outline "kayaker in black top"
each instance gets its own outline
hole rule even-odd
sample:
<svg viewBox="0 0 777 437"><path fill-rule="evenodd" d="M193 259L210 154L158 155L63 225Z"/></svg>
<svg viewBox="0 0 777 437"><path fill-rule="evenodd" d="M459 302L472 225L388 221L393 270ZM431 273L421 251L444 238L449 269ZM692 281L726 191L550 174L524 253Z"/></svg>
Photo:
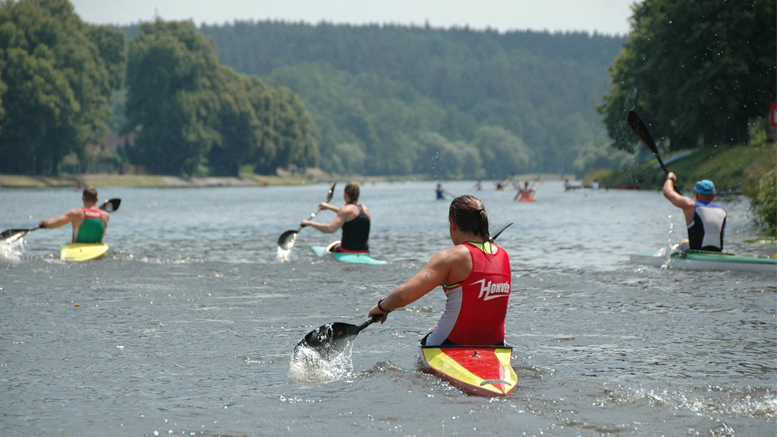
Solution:
<svg viewBox="0 0 777 437"><path fill-rule="evenodd" d="M712 181L706 180L698 181L695 186L695 200L678 194L674 187L677 177L673 172L669 172L663 187L663 194L672 204L683 210L687 225L689 238L680 241L679 246L681 250L700 250L720 252L723 250L723 244L727 213L723 207L713 202L716 194L715 187Z"/></svg>
<svg viewBox="0 0 777 437"><path fill-rule="evenodd" d="M338 214L330 223L324 224L308 220L301 221L300 226L311 226L324 233L333 233L342 228L341 243L332 250L338 252L368 252L369 248L368 242L371 220L371 216L368 206L359 203L360 189L358 183L349 181L344 190L344 199L347 204L338 208L323 201L319 206L323 209L334 211Z"/></svg>

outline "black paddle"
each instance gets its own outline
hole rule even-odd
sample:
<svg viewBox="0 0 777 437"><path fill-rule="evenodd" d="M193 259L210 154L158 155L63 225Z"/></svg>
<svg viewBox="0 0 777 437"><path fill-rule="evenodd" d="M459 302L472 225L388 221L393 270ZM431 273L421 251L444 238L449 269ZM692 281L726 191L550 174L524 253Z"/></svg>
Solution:
<svg viewBox="0 0 777 437"><path fill-rule="evenodd" d="M15 237L20 238L30 232L40 229L40 226L35 228L27 229L9 229L4 231L0 233L0 241L9 239ZM98 208L107 212L112 212L117 211L121 203L121 199L115 198L107 200Z"/></svg>
<svg viewBox="0 0 777 437"><path fill-rule="evenodd" d="M640 139L651 151L655 156L667 176L669 172L664 164L658 151L657 146L652 136L649 132L646 126L634 110L630 110L627 115L627 120L629 125L634 132ZM679 195L679 191L675 185L674 189Z"/></svg>
<svg viewBox="0 0 777 437"><path fill-rule="evenodd" d="M380 316L374 316L358 326L350 324L337 322L323 325L310 332L299 342L295 348L295 356L299 347L305 347L313 349L322 357L328 360L336 356L350 344L360 332L381 318ZM491 236L488 240L493 243L499 235L514 223L508 223Z"/></svg>
<svg viewBox="0 0 777 437"><path fill-rule="evenodd" d="M295 236L301 231L302 227L298 228L300 229L294 230L288 230L281 234L278 240L278 245L281 249L285 250L289 250L293 247L295 240ZM329 190L327 198L325 202L327 203L331 201L334 191L336 184L335 182ZM310 215L309 220L313 219L323 208L319 208L318 210Z"/></svg>

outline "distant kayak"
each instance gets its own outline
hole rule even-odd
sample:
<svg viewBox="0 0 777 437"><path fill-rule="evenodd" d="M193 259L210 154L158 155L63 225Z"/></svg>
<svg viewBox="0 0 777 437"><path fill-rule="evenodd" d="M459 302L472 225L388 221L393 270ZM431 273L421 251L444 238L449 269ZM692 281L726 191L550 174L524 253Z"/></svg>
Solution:
<svg viewBox="0 0 777 437"><path fill-rule="evenodd" d="M518 201L523 202L533 202L537 201L537 198L534 196L521 196L518 200Z"/></svg>
<svg viewBox="0 0 777 437"><path fill-rule="evenodd" d="M518 378L511 364L512 347L506 346L497 347L493 346L421 346L420 360L425 370L449 382L466 393L471 395L491 397L508 395L518 385Z"/></svg>
<svg viewBox="0 0 777 437"><path fill-rule="evenodd" d="M318 246L310 247L316 255L321 258L326 256L330 256L336 260L345 263L376 265L383 265L388 264L386 261L378 260L372 258L369 253L334 252L330 249L340 242L335 242L326 247Z"/></svg>
<svg viewBox="0 0 777 437"><path fill-rule="evenodd" d="M61 250L60 259L64 261L69 261L78 262L96 259L101 257L109 250L109 246L102 244L78 243L69 243L67 244L61 245Z"/></svg>
<svg viewBox="0 0 777 437"><path fill-rule="evenodd" d="M738 256L714 252L700 251L671 251L669 259L669 267L688 270L719 271L727 270L769 273L777 274L777 259ZM666 249L661 249L657 251L630 255L630 262L660 267L667 263Z"/></svg>

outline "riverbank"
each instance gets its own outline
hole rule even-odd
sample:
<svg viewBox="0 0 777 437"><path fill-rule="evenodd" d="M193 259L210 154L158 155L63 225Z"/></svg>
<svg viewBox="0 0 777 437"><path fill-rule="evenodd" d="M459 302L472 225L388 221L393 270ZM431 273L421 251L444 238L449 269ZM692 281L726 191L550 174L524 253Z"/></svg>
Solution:
<svg viewBox="0 0 777 437"><path fill-rule="evenodd" d="M677 187L683 191L691 191L697 180L706 179L713 180L719 193L743 193L750 184L761 179L765 163L767 168L774 168L777 151L777 144L764 142L741 146L701 149L691 152L683 151L661 156L669 171L675 172L678 177ZM592 171L586 176L586 180L597 178L610 188L624 188L660 190L665 180L665 173L655 159L636 167L625 169L621 171L603 170Z"/></svg>
<svg viewBox="0 0 777 437"><path fill-rule="evenodd" d="M304 176L300 176L283 173L274 176L256 175L245 175L241 177L206 177L184 178L171 176L151 175L86 174L82 175L40 176L16 175L0 175L0 188L65 188L90 185L98 187L113 186L151 188L188 188L266 186L283 186L312 184L324 182L340 182L354 180L363 183L387 181L391 182L433 180L422 175L390 176L357 176L335 175L322 172L308 173ZM573 175L550 174L528 174L515 176L521 180L561 180L565 178L575 179Z"/></svg>

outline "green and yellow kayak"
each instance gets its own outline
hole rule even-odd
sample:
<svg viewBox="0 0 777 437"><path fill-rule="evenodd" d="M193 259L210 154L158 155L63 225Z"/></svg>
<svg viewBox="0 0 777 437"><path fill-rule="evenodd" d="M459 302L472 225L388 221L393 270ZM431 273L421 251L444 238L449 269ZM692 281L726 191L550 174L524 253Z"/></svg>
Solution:
<svg viewBox="0 0 777 437"><path fill-rule="evenodd" d="M491 397L506 396L518 385L518 378L511 364L512 346L421 346L421 354L420 358L423 369L449 382L466 393L471 395Z"/></svg>
<svg viewBox="0 0 777 437"><path fill-rule="evenodd" d="M96 259L101 257L109 250L109 246L102 244L78 243L70 243L61 245L61 260L66 261L81 262Z"/></svg>

